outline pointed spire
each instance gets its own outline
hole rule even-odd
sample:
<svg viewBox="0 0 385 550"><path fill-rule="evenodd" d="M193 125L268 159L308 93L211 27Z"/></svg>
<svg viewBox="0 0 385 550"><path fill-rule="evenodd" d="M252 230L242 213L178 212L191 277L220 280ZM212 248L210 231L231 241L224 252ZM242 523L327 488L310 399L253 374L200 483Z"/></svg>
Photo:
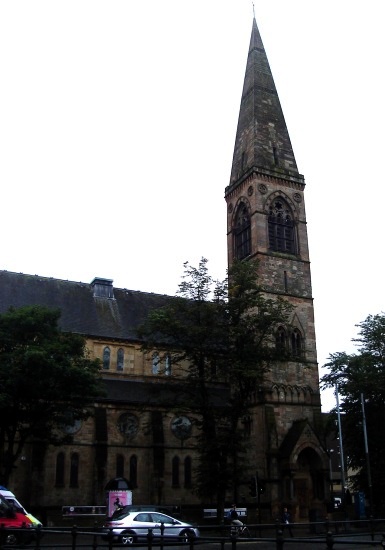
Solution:
<svg viewBox="0 0 385 550"><path fill-rule="evenodd" d="M253 171L276 177L285 178L303 181L303 177L298 172L293 150L275 85L261 37L254 16L244 82L235 144L230 182L231 187Z"/></svg>

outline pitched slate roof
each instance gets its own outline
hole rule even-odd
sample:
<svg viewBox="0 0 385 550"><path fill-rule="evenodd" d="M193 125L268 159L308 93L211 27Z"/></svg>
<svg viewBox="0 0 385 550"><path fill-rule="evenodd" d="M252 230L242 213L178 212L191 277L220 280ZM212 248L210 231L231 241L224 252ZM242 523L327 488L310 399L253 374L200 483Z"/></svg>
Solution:
<svg viewBox="0 0 385 550"><path fill-rule="evenodd" d="M186 406L186 403L191 403L191 386L184 385L179 381L168 380L163 382L143 381L128 379L129 380L115 379L104 377L103 382L107 392L106 398L99 401L109 401L142 406L144 407L154 405L163 406L167 408L171 407ZM211 388L210 395L210 405L214 407L225 407L229 405L229 387L221 386Z"/></svg>
<svg viewBox="0 0 385 550"><path fill-rule="evenodd" d="M81 282L76 282L6 271L0 271L0 313L4 313L12 306L16 308L29 305L41 305L53 308L59 308L61 312L59 324L63 331L78 333L87 336L132 340L138 340L137 333L137 328L144 320L148 312L166 304L172 297L168 296L116 288L112 289L112 281L104 279L95 279L104 282L111 283L110 292L114 297L95 296L95 285Z"/></svg>

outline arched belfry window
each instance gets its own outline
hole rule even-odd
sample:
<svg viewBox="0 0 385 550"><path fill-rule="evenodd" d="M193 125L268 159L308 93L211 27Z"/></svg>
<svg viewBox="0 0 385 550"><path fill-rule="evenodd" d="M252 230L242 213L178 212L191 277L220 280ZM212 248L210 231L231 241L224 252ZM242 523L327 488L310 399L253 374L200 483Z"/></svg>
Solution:
<svg viewBox="0 0 385 550"><path fill-rule="evenodd" d="M238 208L235 218L234 223L234 227L233 231L234 237L234 254L236 258L240 260L250 255L251 251L251 225L249 212L246 203L241 203Z"/></svg>
<svg viewBox="0 0 385 550"><path fill-rule="evenodd" d="M270 250L280 252L284 252L292 254L296 254L294 223L292 211L283 198L279 197L274 199L269 208L268 221L269 245Z"/></svg>

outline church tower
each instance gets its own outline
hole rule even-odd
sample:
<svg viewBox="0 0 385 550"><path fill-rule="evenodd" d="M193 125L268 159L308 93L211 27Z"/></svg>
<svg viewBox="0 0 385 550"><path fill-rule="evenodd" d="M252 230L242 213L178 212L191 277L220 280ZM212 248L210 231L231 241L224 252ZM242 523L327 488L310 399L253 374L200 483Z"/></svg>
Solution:
<svg viewBox="0 0 385 550"><path fill-rule="evenodd" d="M291 506L296 521L308 518L309 510L323 507L328 491L325 469L327 462L325 453L316 434L321 415L310 266L304 198L305 180L298 170L288 131L266 54L255 19L253 23L244 82L229 185L226 189L228 256L229 266L235 260L258 259L260 283L268 296L282 296L294 306L290 326L276 327L276 343L291 352L292 360L278 363L270 373L255 403L252 421L253 444L249 463L255 464L260 478L264 480L267 494L260 497L269 501L273 511L285 503Z"/></svg>

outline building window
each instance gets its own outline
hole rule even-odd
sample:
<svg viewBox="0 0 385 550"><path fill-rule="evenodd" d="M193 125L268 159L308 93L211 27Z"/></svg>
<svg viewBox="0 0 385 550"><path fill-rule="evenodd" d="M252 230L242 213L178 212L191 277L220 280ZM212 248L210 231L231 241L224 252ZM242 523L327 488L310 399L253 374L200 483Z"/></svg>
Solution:
<svg viewBox="0 0 385 550"><path fill-rule="evenodd" d="M180 460L178 456L175 456L172 460L172 487L179 487L180 485L179 474Z"/></svg>
<svg viewBox="0 0 385 550"><path fill-rule="evenodd" d="M124 350L121 348L119 348L117 354L117 371L123 371L124 363Z"/></svg>
<svg viewBox="0 0 385 550"><path fill-rule="evenodd" d="M185 458L184 463L184 488L188 488L192 487L192 465L191 456L190 458L189 456Z"/></svg>
<svg viewBox="0 0 385 550"><path fill-rule="evenodd" d="M269 245L270 250L293 254L295 253L294 222L291 210L284 200L280 198L276 198L273 202L269 209L268 223Z"/></svg>
<svg viewBox="0 0 385 550"><path fill-rule="evenodd" d="M165 374L166 376L170 376L171 374L171 358L170 354L167 354L165 358Z"/></svg>
<svg viewBox="0 0 385 550"><path fill-rule="evenodd" d="M103 369L108 370L109 370L110 366L110 358L111 354L110 349L108 346L106 346L103 351Z"/></svg>
<svg viewBox="0 0 385 550"><path fill-rule="evenodd" d="M64 487L65 465L65 456L63 452L59 452L56 458L56 467L55 486L58 487Z"/></svg>
<svg viewBox="0 0 385 550"><path fill-rule="evenodd" d="M298 329L294 329L291 335L291 351L293 355L293 356L298 357L302 355L302 339L300 331Z"/></svg>
<svg viewBox="0 0 385 550"><path fill-rule="evenodd" d="M152 356L152 374L159 374L159 371L160 361L158 352L154 352Z"/></svg>
<svg viewBox="0 0 385 550"><path fill-rule="evenodd" d="M285 329L281 326L277 328L276 337L276 347L277 351L284 353L286 350L286 333Z"/></svg>
<svg viewBox="0 0 385 550"><path fill-rule="evenodd" d="M130 458L130 474L129 479L131 483L133 488L135 488L138 486L137 483L137 456L133 454Z"/></svg>
<svg viewBox="0 0 385 550"><path fill-rule="evenodd" d="M116 477L124 477L124 457L122 454L118 454L116 457Z"/></svg>
<svg viewBox="0 0 385 550"><path fill-rule="evenodd" d="M74 452L71 456L70 467L70 487L78 487L79 465L79 454Z"/></svg>
<svg viewBox="0 0 385 550"><path fill-rule="evenodd" d="M248 209L246 204L241 203L236 214L235 218L233 234L234 234L234 254L237 259L242 259L250 255L251 251L251 224Z"/></svg>

